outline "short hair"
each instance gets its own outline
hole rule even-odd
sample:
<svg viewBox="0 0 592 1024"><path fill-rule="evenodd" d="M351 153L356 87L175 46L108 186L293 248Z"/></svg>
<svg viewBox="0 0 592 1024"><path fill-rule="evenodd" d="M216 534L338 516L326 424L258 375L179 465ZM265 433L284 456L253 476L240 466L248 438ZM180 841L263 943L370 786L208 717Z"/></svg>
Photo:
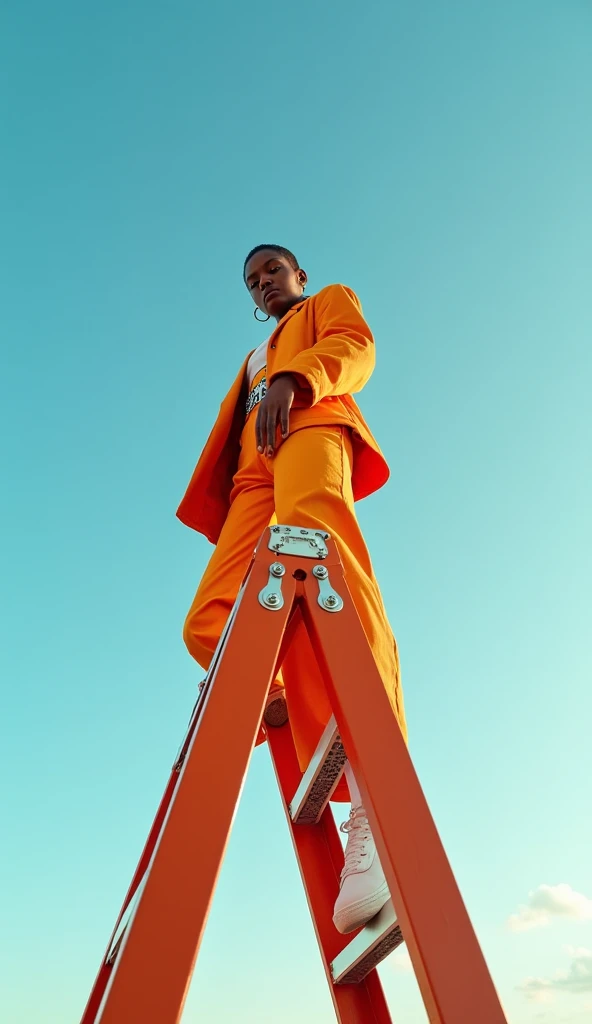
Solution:
<svg viewBox="0 0 592 1024"><path fill-rule="evenodd" d="M274 244L261 244L254 247L246 256L243 267L243 277L245 276L246 266L251 257L257 253L264 250L272 250L287 260L294 270L300 269L298 261L294 254L289 250L282 246Z"/></svg>

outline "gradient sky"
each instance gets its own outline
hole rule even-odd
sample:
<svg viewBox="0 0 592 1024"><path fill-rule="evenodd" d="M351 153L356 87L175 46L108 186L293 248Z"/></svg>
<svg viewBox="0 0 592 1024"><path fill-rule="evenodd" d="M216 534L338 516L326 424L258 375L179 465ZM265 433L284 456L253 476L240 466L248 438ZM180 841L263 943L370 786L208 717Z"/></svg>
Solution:
<svg viewBox="0 0 592 1024"><path fill-rule="evenodd" d="M240 279L243 256L256 243L274 240L293 249L310 275L311 291L338 280L357 290L377 340L378 369L360 402L393 468L389 485L358 508L401 650L412 754L512 1024L578 1024L592 1017L591 629L591 354L592 9L585 0L337 2L268 5L129 2L96 4L23 2L5 7L0 34L2 134L2 644L0 1015L4 1024L77 1024L164 785L201 678L180 640L181 623L209 555L209 544L174 520L174 512L223 396L246 351L264 338ZM236 1024L329 1024L334 1018L265 748L254 756L184 1018ZM403 954L381 968L397 1024L421 1024L426 1016Z"/></svg>

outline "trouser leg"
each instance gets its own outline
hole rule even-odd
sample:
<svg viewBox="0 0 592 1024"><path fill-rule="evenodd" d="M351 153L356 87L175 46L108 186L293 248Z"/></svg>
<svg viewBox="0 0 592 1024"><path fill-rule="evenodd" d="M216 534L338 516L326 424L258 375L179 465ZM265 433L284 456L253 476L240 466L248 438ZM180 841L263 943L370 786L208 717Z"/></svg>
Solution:
<svg viewBox="0 0 592 1024"><path fill-rule="evenodd" d="M327 530L334 539L342 561L348 585L394 711L405 737L406 727L397 648L363 537L355 515L352 487L352 444L349 428L337 426L314 427L295 431L279 449L274 459L274 490L276 514L279 522ZM301 628L284 663L283 671L291 723L298 755L303 768L307 765L331 713L328 697L305 630Z"/></svg>
<svg viewBox="0 0 592 1024"><path fill-rule="evenodd" d="M222 631L234 603L257 542L273 515L273 478L261 457L249 447L243 446L238 470L235 476L230 509L219 539L199 586L186 619L183 634L189 652L204 669L208 668Z"/></svg>

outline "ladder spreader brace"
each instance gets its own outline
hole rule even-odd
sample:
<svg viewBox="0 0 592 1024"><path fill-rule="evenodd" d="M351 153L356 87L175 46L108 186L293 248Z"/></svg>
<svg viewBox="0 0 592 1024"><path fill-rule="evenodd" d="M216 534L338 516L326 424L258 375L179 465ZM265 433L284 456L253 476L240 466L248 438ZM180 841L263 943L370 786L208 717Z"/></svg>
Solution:
<svg viewBox="0 0 592 1024"><path fill-rule="evenodd" d="M390 1024L391 1018L375 966L405 939L431 1024L505 1024L505 1017L350 594L335 545L324 531L291 526L272 526L263 533L201 689L187 731L80 1024L179 1024L181 1015L251 754L259 731L268 691L301 622L307 629L334 714L303 777L300 770L289 726L267 729L268 742L338 1022L342 1024ZM331 921L343 860L343 850L328 802L343 772L346 756L352 765L392 897L379 914L352 938L338 934ZM196 808L208 823L207 838L197 824ZM257 658L247 656L257 636Z"/></svg>

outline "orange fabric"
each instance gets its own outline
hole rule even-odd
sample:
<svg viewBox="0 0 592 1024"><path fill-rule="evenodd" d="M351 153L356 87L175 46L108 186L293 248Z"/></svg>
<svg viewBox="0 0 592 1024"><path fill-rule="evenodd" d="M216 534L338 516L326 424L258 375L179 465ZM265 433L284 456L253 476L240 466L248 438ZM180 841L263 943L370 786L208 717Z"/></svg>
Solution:
<svg viewBox="0 0 592 1024"><path fill-rule="evenodd" d="M269 385L279 373L292 372L304 383L295 399L290 418L291 432L316 424L338 424L352 427L353 449L352 481L355 501L380 488L389 477L388 466L352 395L362 389L372 373L375 362L374 342L355 293L343 285L330 285L311 297L295 305L278 324L269 339L267 354L267 380ZM203 534L213 543L217 542L228 514L234 475L239 462L240 438L244 422L247 391L246 371L247 357L221 406L219 414L176 514L182 522Z"/></svg>
<svg viewBox="0 0 592 1024"><path fill-rule="evenodd" d="M397 649L368 554L355 514L352 481L355 455L351 428L338 425L313 426L292 432L271 460L257 452L255 436L256 409L252 411L242 430L238 468L233 481L229 509L216 546L184 625L184 638L190 652L203 668L207 669L259 537L274 516L280 522L327 530L333 536L343 563L351 595L362 622L388 695L405 736L406 730ZM302 626L284 662L282 672L294 740L301 768L305 768L332 713L306 631ZM257 657L257 636L245 657ZM335 798L348 799L345 784L341 784Z"/></svg>

